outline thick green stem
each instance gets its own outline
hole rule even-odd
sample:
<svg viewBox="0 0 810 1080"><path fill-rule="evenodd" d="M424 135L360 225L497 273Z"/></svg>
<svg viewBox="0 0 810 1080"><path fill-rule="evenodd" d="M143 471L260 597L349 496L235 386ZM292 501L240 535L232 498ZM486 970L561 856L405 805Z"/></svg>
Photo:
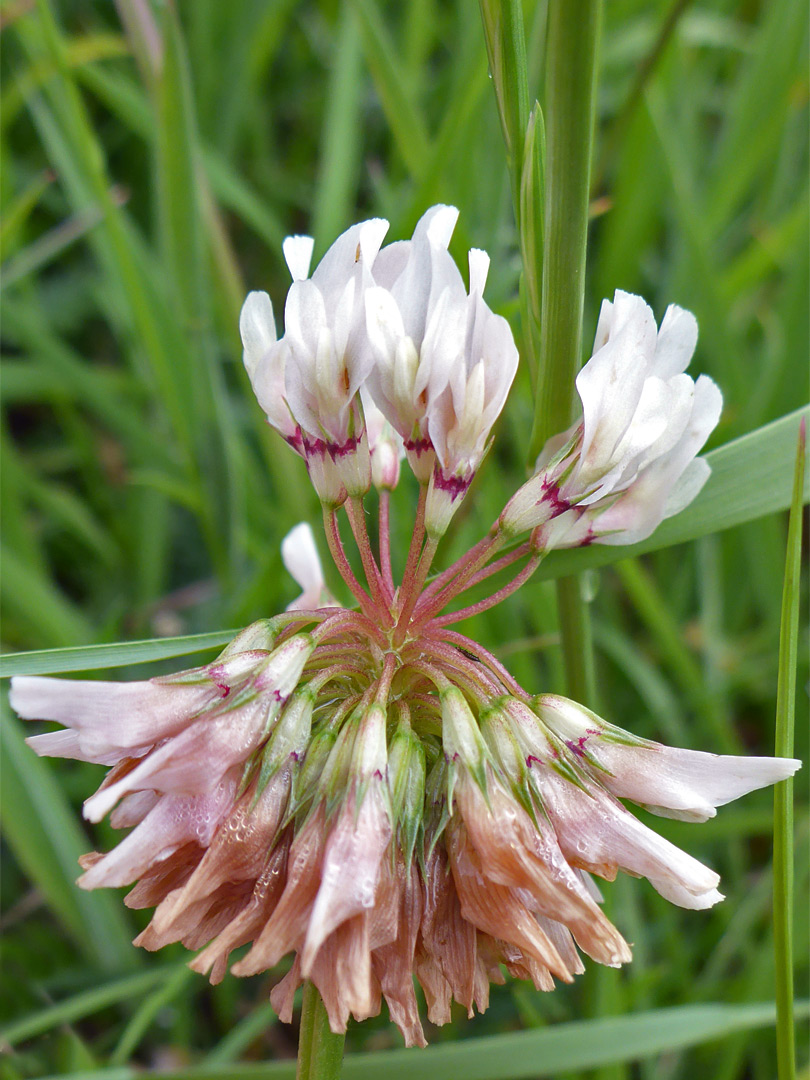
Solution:
<svg viewBox="0 0 810 1080"><path fill-rule="evenodd" d="M557 598L561 640L566 677L566 689L569 697L591 708L596 708L595 678L590 613L589 606L582 600L580 579L576 577L559 579L557 587Z"/></svg>
<svg viewBox="0 0 810 1080"><path fill-rule="evenodd" d="M575 377L580 364L590 175L595 105L596 67L601 18L601 0L552 0L549 4L545 96L545 219L541 336L541 371L529 457L532 463L548 437L564 429L571 420Z"/></svg>
<svg viewBox="0 0 810 1080"><path fill-rule="evenodd" d="M297 1080L340 1080L345 1034L333 1034L330 1028L326 1009L317 989L311 982L307 982L304 987L297 1070L296 1074Z"/></svg>
<svg viewBox="0 0 810 1080"><path fill-rule="evenodd" d="M540 374L529 454L530 466L548 438L569 426L572 420L576 376L581 361L583 312L591 162L594 127L597 58L601 21L601 0L549 0L545 94L545 155L543 271L540 335ZM557 582L558 611L568 694L584 704L595 708L595 681L589 610L582 597L580 579L568 577ZM616 973L610 972L592 987L594 1011L604 1010L608 989L616 989Z"/></svg>

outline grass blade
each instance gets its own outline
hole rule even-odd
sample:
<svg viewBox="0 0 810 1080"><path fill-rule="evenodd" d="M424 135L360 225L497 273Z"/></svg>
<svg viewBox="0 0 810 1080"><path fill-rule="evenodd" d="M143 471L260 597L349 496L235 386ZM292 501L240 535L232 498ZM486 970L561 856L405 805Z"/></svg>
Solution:
<svg viewBox="0 0 810 1080"><path fill-rule="evenodd" d="M234 637L237 631L233 630L165 638L82 647L30 651L0 656L0 679L18 675L47 675L121 667L192 654L224 646Z"/></svg>
<svg viewBox="0 0 810 1080"><path fill-rule="evenodd" d="M774 946L776 977L778 1080L792 1080L795 1076L795 1036L793 1010L793 890L794 878L793 855L793 778L777 784L774 794ZM793 757L800 594L802 532L802 495L806 458L806 423L803 419L800 425L788 535L780 637L777 700L775 754L780 757Z"/></svg>
<svg viewBox="0 0 810 1080"><path fill-rule="evenodd" d="M64 1024L84 1018L120 1002L128 1002L172 978L179 968L163 966L108 983L83 992L13 1022L0 1030L0 1042L7 1046L12 1046Z"/></svg>
<svg viewBox="0 0 810 1080"><path fill-rule="evenodd" d="M773 1025L776 1011L772 1003L737 1005L713 1003L648 1011L631 1017L618 1017L558 1024L547 1028L467 1040L431 1047L416 1054L412 1049L346 1055L343 1067L343 1080L412 1080L416 1076L428 1075L435 1080L516 1080L555 1077L565 1070L583 1069L610 1063L634 1061L723 1038L741 1031ZM292 1080L295 1075L295 1061L260 1064L185 1067L180 1071L150 1071L149 1080ZM62 1080L135 1080L144 1074L133 1067L62 1074ZM803 1016L810 1012L806 1001L801 1008Z"/></svg>

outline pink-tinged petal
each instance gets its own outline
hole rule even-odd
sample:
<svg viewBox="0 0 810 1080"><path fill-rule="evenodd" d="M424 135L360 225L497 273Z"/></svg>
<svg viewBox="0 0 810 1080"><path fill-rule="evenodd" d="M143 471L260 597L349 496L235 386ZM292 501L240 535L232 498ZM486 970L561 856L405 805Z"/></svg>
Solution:
<svg viewBox="0 0 810 1080"><path fill-rule="evenodd" d="M293 281L302 280L308 278L314 244L314 238L301 235L289 236L283 241L282 250Z"/></svg>
<svg viewBox="0 0 810 1080"><path fill-rule="evenodd" d="M112 812L109 819L111 827L116 829L131 828L141 823L146 816L157 804L161 797L158 792L152 790L136 791L125 797L121 802Z"/></svg>
<svg viewBox="0 0 810 1080"><path fill-rule="evenodd" d="M18 676L12 679L10 704L22 718L58 721L75 730L82 755L91 755L88 760L104 759L118 750L148 746L182 730L196 713L222 697L222 691L212 684L164 686L152 681L121 683L87 680L83 681L41 677ZM68 743L52 740L51 745L66 750ZM40 741L37 746L49 745Z"/></svg>
<svg viewBox="0 0 810 1080"><path fill-rule="evenodd" d="M610 796L594 787L584 790L560 776L546 765L534 764L533 772L546 811L553 826L563 852L569 862L612 881L618 869L646 877L658 892L672 902L684 907L700 909L711 906L723 897L716 891L720 876L647 828Z"/></svg>
<svg viewBox="0 0 810 1080"><path fill-rule="evenodd" d="M80 733L69 729L63 729L26 738L26 744L40 756L46 756L81 760L104 765L114 765L131 754L132 750L118 749L102 752L97 749L83 748Z"/></svg>
<svg viewBox="0 0 810 1080"><path fill-rule="evenodd" d="M79 880L81 888L115 887L130 884L152 866L169 858L183 843L194 842L204 849L208 845L218 824L233 803L236 788L237 776L225 777L211 792L198 796L182 796L168 795L161 798L140 824L109 853L95 863Z"/></svg>
<svg viewBox="0 0 810 1080"><path fill-rule="evenodd" d="M667 308L658 333L654 364L654 373L663 379L668 379L686 370L694 353L698 337L698 327L696 318L692 313L673 304Z"/></svg>
<svg viewBox="0 0 810 1080"><path fill-rule="evenodd" d="M337 821L326 841L321 870L321 881L310 919L302 954L302 972L308 975L319 949L328 936L345 921L373 908L380 875L380 863L388 847L391 835L391 828L378 782L372 781L358 811L353 794L349 793Z"/></svg>
<svg viewBox="0 0 810 1080"><path fill-rule="evenodd" d="M240 314L240 333L243 345L243 361L252 383L258 365L276 342L277 335L272 303L267 293L260 291L253 291L248 294Z"/></svg>
<svg viewBox="0 0 810 1080"><path fill-rule="evenodd" d="M262 697L248 705L198 721L147 756L130 772L109 786L102 786L97 793L84 803L84 816L88 821L99 822L124 795L132 791L151 789L171 793L191 792L205 794L217 785L228 770L246 760L262 739L270 711L279 707L271 697Z"/></svg>

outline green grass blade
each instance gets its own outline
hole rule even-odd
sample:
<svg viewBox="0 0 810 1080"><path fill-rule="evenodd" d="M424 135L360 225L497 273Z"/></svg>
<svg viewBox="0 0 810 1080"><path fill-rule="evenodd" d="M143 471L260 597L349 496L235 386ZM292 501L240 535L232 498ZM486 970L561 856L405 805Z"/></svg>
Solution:
<svg viewBox="0 0 810 1080"><path fill-rule="evenodd" d="M351 5L357 17L366 61L370 70L395 142L405 164L414 177L420 177L430 154L430 138L422 115L415 100L396 47L382 18L374 0L351 0Z"/></svg>
<svg viewBox="0 0 810 1080"><path fill-rule="evenodd" d="M224 646L234 637L237 631L233 630L165 638L81 647L30 651L0 656L0 679L18 675L46 675L113 668L189 655Z"/></svg>
<svg viewBox="0 0 810 1080"><path fill-rule="evenodd" d="M792 1080L795 1076L795 1035L793 1009L793 782L792 777L776 786L774 797L774 953L776 975L777 1037L778 1080ZM794 484L789 523L781 621L777 700L775 754L779 757L793 757L801 574L802 522L802 496L806 457L806 424L803 419L800 428L794 477Z"/></svg>
<svg viewBox="0 0 810 1080"><path fill-rule="evenodd" d="M399 1050L346 1055L343 1066L342 1080L412 1080L417 1076L429 1076L434 1080L523 1080L555 1077L565 1070L585 1069L609 1063L634 1061L727 1037L735 1033L773 1025L776 1011L772 1003L736 1005L712 1003L655 1010L632 1016L558 1024L543 1029L450 1042L421 1051ZM155 1070L148 1074L152 1080L293 1080L296 1062L273 1062L265 1064L203 1065L175 1071ZM132 1067L62 1075L62 1080L135 1080L143 1074ZM804 1016L810 1012L806 1001L800 1010Z"/></svg>
<svg viewBox="0 0 810 1080"><path fill-rule="evenodd" d="M25 746L20 724L4 707L0 727L0 743L2 766L2 784L0 788L0 807L4 836L21 867L40 891L50 907L89 959L106 971L118 971L136 966L138 959L117 897L107 893L86 893L76 888L74 883L79 872L78 859L90 846L51 770Z"/></svg>
<svg viewBox="0 0 810 1080"><path fill-rule="evenodd" d="M361 93L361 48L356 18L349 7L344 7L339 16L336 34L334 66L330 76L328 97L321 140L321 151L312 220L312 233L316 241L314 256L318 259L337 234L347 226L353 202L362 146L359 108Z"/></svg>
<svg viewBox="0 0 810 1080"><path fill-rule="evenodd" d="M519 223L522 217L521 192L524 170L524 154L530 107L525 33L522 5L518 0L481 0L481 11L488 58L507 154L508 165L512 179L513 208Z"/></svg>
<svg viewBox="0 0 810 1080"><path fill-rule="evenodd" d="M129 1002L175 976L178 967L161 967L116 980L83 992L13 1022L0 1030L0 1040L5 1045L12 1046L64 1024L70 1023L84 1018L121 1002ZM134 951L130 945L130 952Z"/></svg>

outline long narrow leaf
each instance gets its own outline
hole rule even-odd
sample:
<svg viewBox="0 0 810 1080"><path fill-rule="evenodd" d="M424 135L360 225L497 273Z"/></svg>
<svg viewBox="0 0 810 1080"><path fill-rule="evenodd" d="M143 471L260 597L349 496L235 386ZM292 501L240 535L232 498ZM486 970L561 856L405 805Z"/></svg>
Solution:
<svg viewBox="0 0 810 1080"><path fill-rule="evenodd" d="M777 1051L779 1080L791 1080L795 1075L795 1035L793 1011L793 782L792 777L777 786L774 793L774 944L776 975L777 1030ZM800 425L789 526L781 622L776 727L776 756L793 757L799 625L802 531L802 495L806 458L806 425L804 419Z"/></svg>
<svg viewBox="0 0 810 1080"><path fill-rule="evenodd" d="M438 1080L514 1080L555 1076L564 1071L590 1068L609 1063L636 1061L774 1024L775 1009L772 1003L733 1005L713 1003L656 1010L632 1016L560 1024L543 1029L466 1040L432 1047L418 1053L408 1049L346 1056L343 1068L343 1080L411 1080L416 1073ZM260 1064L185 1067L180 1071L149 1071L150 1080L245 1080L293 1080L296 1068L295 1061ZM61 1080L135 1080L143 1074L131 1067L63 1075ZM807 1001L802 1006L803 1016L810 1012Z"/></svg>

